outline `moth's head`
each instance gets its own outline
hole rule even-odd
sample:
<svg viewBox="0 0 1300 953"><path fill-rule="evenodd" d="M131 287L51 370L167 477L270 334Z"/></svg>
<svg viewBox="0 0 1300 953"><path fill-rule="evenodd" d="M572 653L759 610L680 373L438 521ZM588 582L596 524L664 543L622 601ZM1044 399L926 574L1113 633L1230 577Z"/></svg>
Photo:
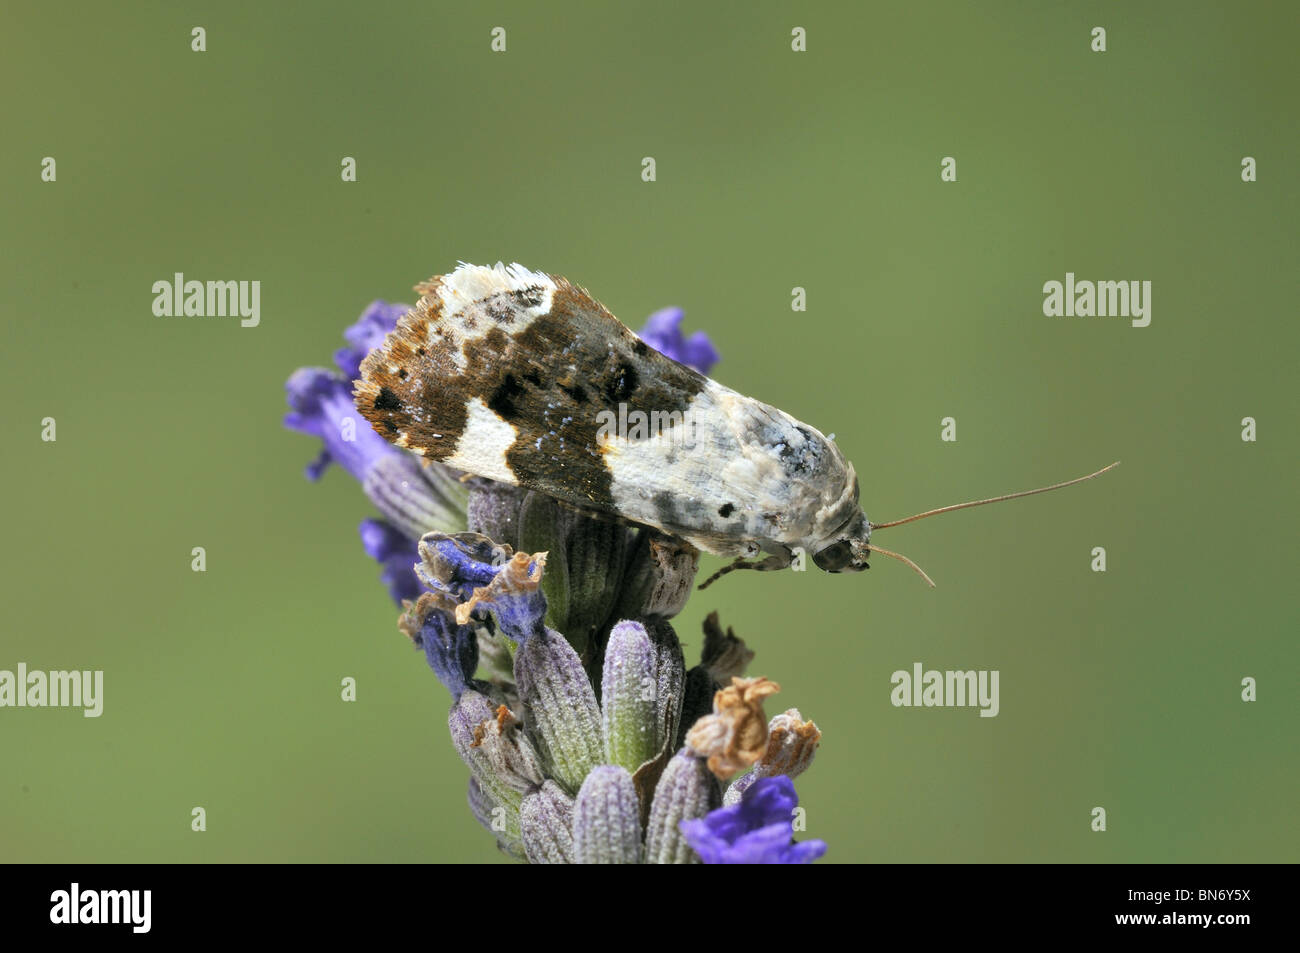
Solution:
<svg viewBox="0 0 1300 953"><path fill-rule="evenodd" d="M814 563L823 571L835 573L846 572L858 572L868 568L869 544L871 524L860 510L845 527L824 541L825 545L813 552L812 557Z"/></svg>

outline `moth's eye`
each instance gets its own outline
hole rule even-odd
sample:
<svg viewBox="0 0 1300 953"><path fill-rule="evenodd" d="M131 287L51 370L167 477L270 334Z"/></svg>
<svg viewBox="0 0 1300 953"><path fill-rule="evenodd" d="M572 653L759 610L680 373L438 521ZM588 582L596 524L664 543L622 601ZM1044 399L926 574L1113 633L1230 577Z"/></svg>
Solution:
<svg viewBox="0 0 1300 953"><path fill-rule="evenodd" d="M866 568L865 564L860 562L856 559L851 541L847 539L842 539L813 554L813 561L823 571L836 573L848 571L855 572Z"/></svg>

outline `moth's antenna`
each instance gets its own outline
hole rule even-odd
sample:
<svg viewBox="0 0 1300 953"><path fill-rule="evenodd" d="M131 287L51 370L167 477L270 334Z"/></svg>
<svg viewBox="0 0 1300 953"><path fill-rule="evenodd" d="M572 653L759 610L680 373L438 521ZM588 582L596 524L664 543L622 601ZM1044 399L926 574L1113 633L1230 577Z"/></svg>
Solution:
<svg viewBox="0 0 1300 953"><path fill-rule="evenodd" d="M944 513L1025 497L1064 488L1094 478L1118 466L1120 461L1116 461L1108 466L1090 474L1052 485L975 501L964 502L926 511L903 519L881 523L870 523L871 531L902 525ZM883 554L904 558L880 549ZM919 573L919 568L912 564Z"/></svg>
<svg viewBox="0 0 1300 953"><path fill-rule="evenodd" d="M898 560L906 564L916 572L928 583L930 587L935 588L936 585L928 574L909 558L901 554L867 543L866 549Z"/></svg>

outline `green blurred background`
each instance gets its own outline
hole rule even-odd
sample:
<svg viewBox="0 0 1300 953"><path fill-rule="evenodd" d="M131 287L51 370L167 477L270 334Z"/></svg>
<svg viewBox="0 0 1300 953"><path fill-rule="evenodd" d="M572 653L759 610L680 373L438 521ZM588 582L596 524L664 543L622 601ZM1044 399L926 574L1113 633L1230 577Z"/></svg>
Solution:
<svg viewBox="0 0 1300 953"><path fill-rule="evenodd" d="M818 764L798 782L811 836L825 838L833 861L1293 861L1298 860L1295 558L1297 15L1292 3L494 4L12 4L3 13L3 202L5 527L0 668L104 669L106 711L0 709L0 854L9 861L500 861L464 805L466 774L446 738L446 693L404 638L355 527L371 511L358 486L337 468L315 486L302 476L318 445L281 427L284 379L298 365L327 365L344 329L373 298L411 301L410 285L463 261L516 261L578 281L635 328L651 310L676 303L724 354L716 378L839 436L873 519L1076 476L1119 458L1114 474L1059 494L892 530L879 541L915 557L940 583L934 592L889 559L862 576L738 575L693 598L676 625L694 659L702 618L713 609L758 651L753 670L783 684L768 712L795 705L825 731ZM889 674L919 661L928 667L1001 670L1001 713L891 707ZM1083 278L1152 280L1153 322L1043 317L1041 284L1069 271ZM261 280L262 322L153 316L151 284L178 271L195 278ZM1109 571L1089 571L1091 547L1107 547ZM940 183L941 157L957 158L958 182ZM1240 181L1242 156L1259 160L1258 183ZM490 29L507 28L508 52L490 53ZM340 182L341 157L357 158L358 182ZM191 547L207 547L207 573L190 571ZM791 27L807 29L808 52L790 52ZM40 181L41 157L57 158L57 183ZM943 416L958 420L957 443L938 439ZM1240 440L1242 417L1258 419L1258 443ZM207 53L190 51L191 27L206 27ZM807 288L808 312L791 313L792 287ZM1240 700L1244 676L1259 679L1259 701ZM1092 807L1107 808L1108 831L1090 831ZM57 443L39 440L44 416L57 418ZM193 806L207 809L208 831L190 832ZM1096 25L1108 29L1108 52L1088 48ZM641 157L656 157L658 181L641 181ZM340 701L342 677L357 679L358 701Z"/></svg>

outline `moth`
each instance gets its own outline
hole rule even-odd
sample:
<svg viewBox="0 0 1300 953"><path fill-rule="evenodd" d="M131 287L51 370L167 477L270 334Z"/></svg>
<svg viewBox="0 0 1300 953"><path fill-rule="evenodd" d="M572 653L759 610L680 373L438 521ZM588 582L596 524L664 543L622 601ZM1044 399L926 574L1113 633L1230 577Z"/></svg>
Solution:
<svg viewBox="0 0 1300 953"><path fill-rule="evenodd" d="M873 552L901 559L934 584L911 560L871 543L872 531L948 511L1053 490L1097 475L1105 470L1056 485L934 510L889 523L871 523L860 505L858 474L830 437L777 408L741 394L651 348L587 292L561 277L535 272L517 264L488 267L461 263L455 271L416 286L420 301L364 361L353 391L358 411L392 444L470 474L530 489L580 507L653 528L731 562L704 584L733 569L781 570L805 552L821 570L835 573L864 571ZM611 427L612 421L649 421L652 426Z"/></svg>

